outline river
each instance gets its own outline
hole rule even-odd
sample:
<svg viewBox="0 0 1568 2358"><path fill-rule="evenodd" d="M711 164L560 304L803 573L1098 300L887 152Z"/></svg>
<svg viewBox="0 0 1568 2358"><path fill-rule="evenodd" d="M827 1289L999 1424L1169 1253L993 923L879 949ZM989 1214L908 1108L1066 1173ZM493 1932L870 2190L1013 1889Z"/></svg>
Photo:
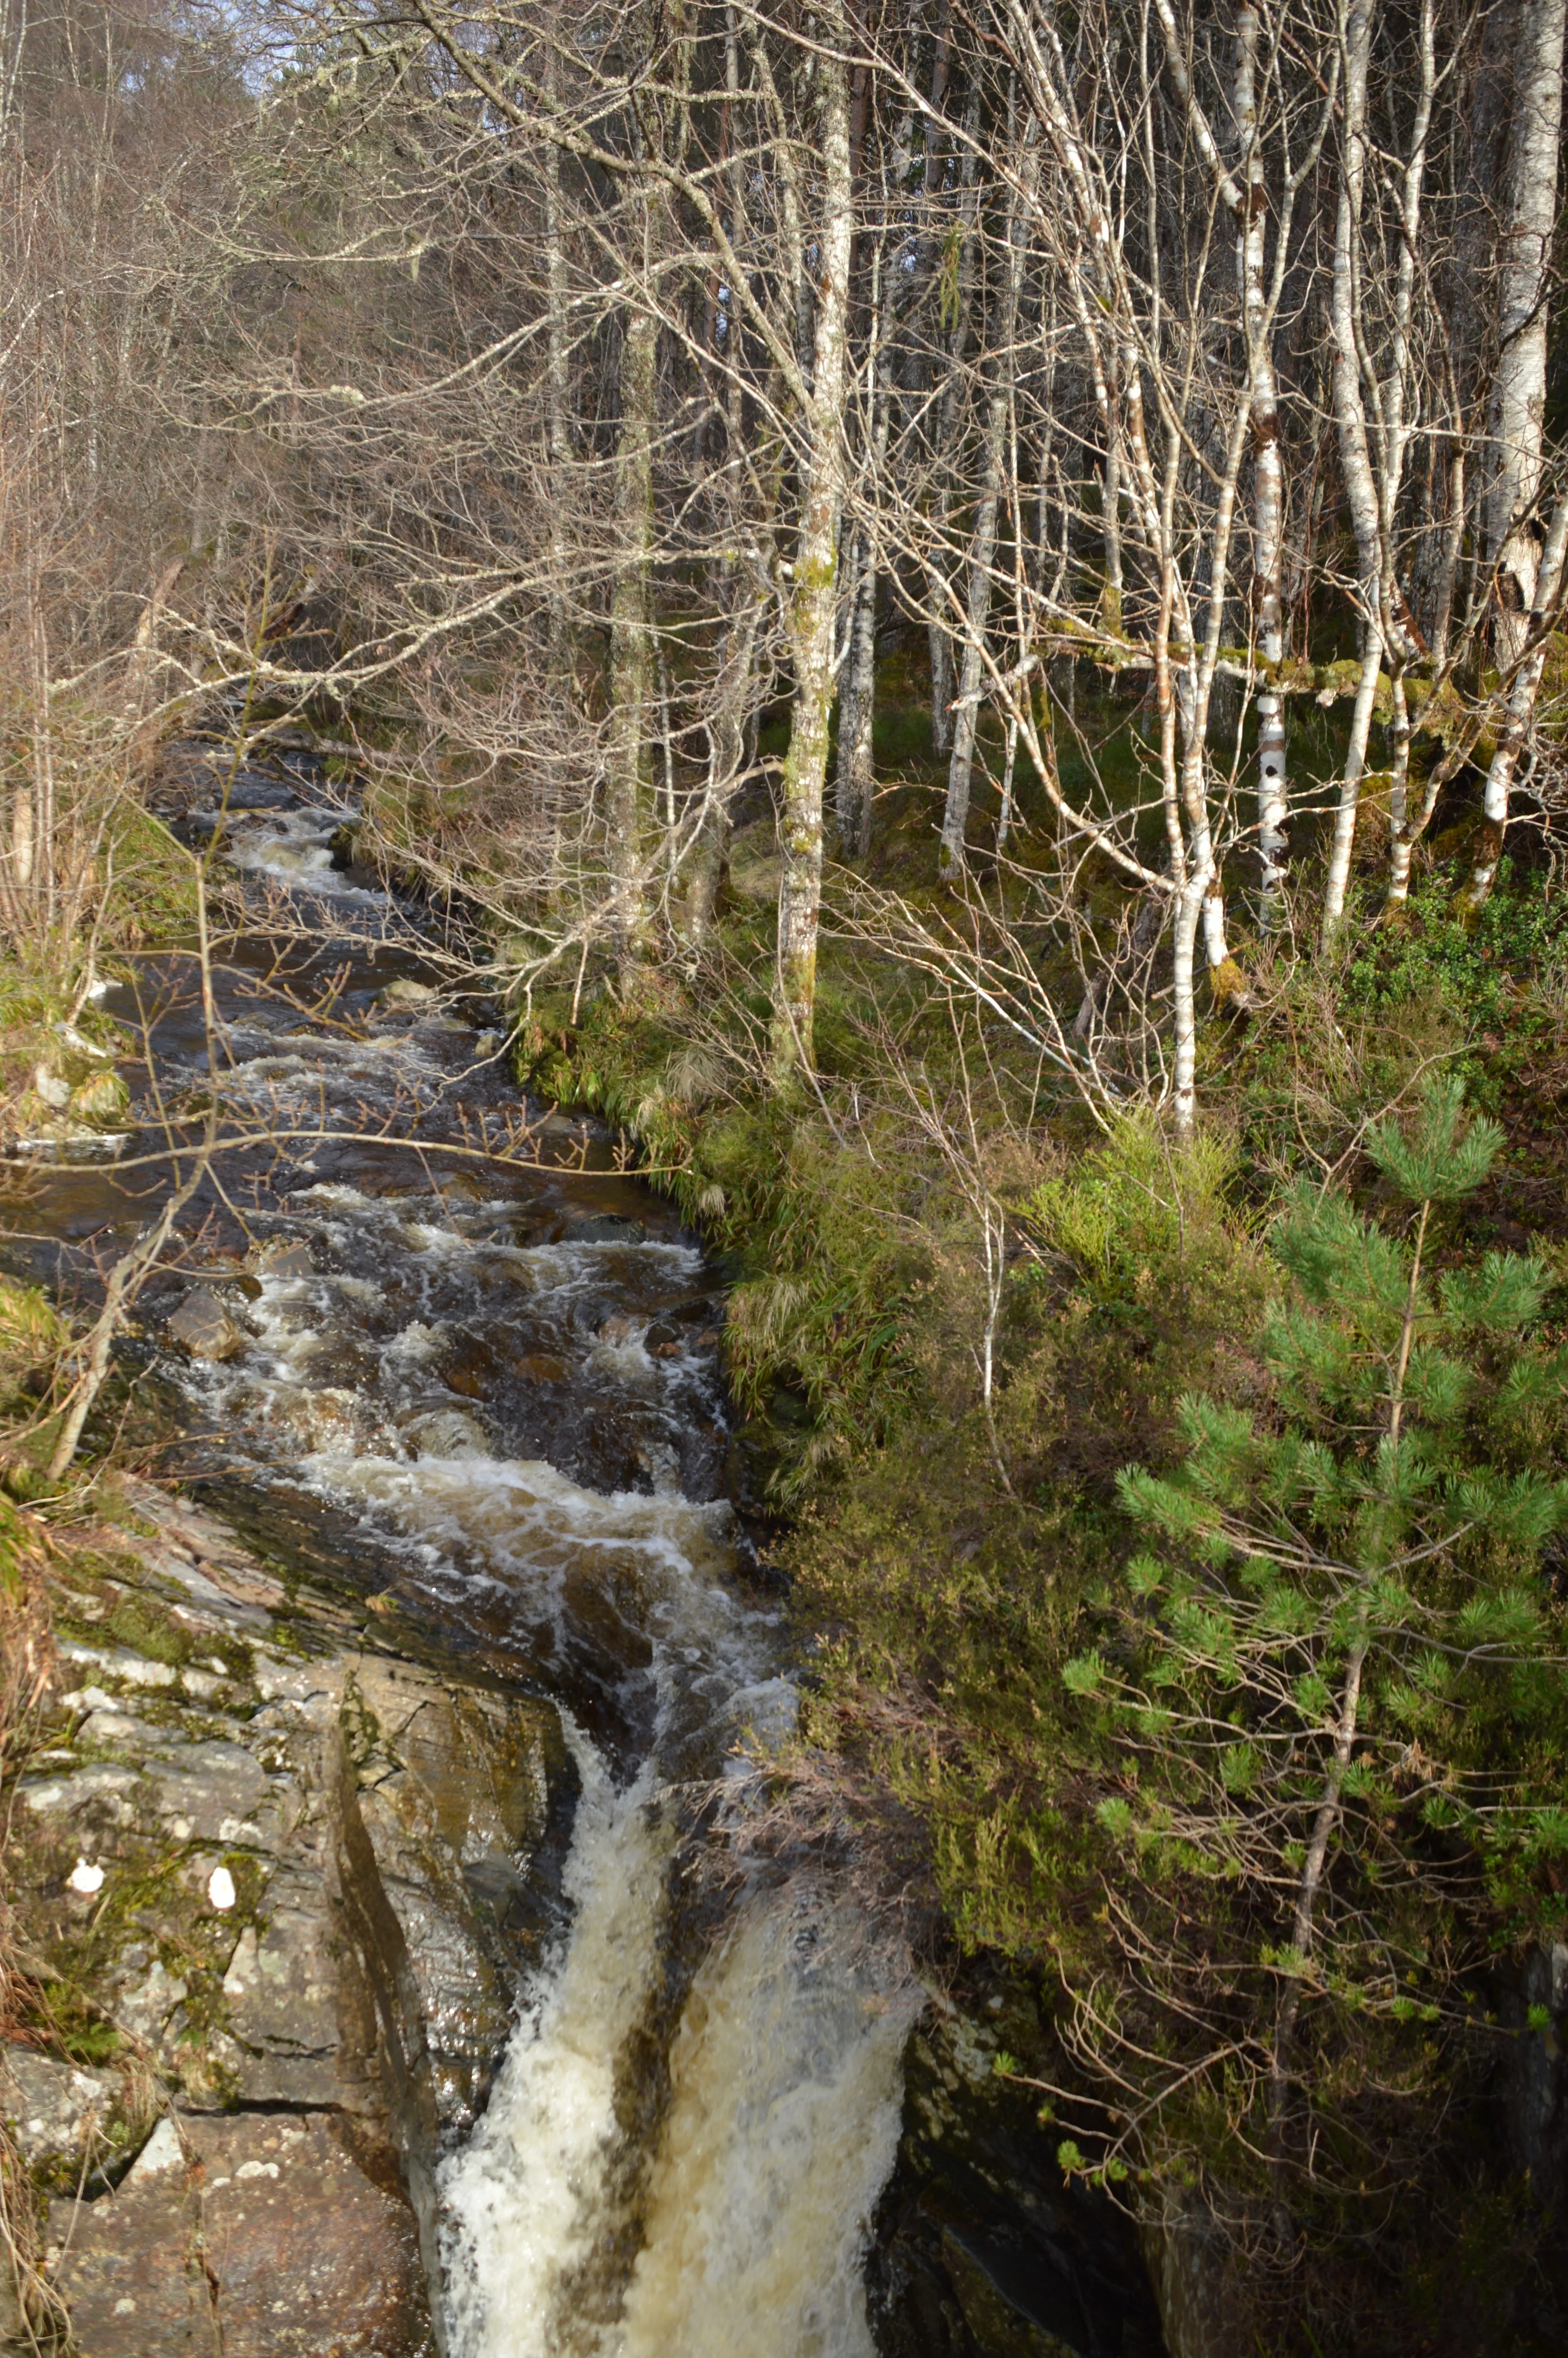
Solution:
<svg viewBox="0 0 1568 2358"><path fill-rule="evenodd" d="M314 1526L319 1556L344 1548L406 1616L557 1706L578 1783L555 1913L485 2110L460 2131L439 2171L447 2339L455 2358L871 2358L863 2266L876 2201L894 2162L914 1991L847 1904L808 1877L738 1879L727 1901L682 1872L716 1786L743 1811L761 1746L790 1726L795 1701L778 1604L754 1575L723 1484L729 1416L717 1357L723 1296L700 1249L658 1197L620 1171L608 1141L558 1116L542 1120L524 1161L451 1152L518 1110L496 1038L428 990L413 918L366 878L334 867L330 839L341 822L305 763L240 773L224 822L224 853L244 879L255 931L224 952L211 1059L190 959L145 959L107 1007L152 1047L124 1164L67 1163L42 1172L27 1224L76 1260L145 1218L151 1091L188 1108L215 1087L233 1123L280 1135L276 1148L233 1147L183 1221L189 1267L146 1296L155 1373L180 1404L181 1466L249 1499L253 1523L282 1510ZM231 1357L188 1357L157 1336L195 1276L220 1283L238 1327Z"/></svg>

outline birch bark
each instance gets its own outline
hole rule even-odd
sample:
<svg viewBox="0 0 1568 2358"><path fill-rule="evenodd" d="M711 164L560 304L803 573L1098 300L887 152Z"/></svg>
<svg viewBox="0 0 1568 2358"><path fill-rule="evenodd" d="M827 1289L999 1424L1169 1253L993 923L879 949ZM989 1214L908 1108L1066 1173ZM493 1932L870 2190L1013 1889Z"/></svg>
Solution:
<svg viewBox="0 0 1568 2358"><path fill-rule="evenodd" d="M1499 352L1489 420L1491 474L1484 507L1484 562L1497 575L1499 600L1496 641L1500 667L1508 667L1522 648L1534 596L1540 548L1524 525L1540 492L1549 320L1547 282L1552 255L1562 123L1564 38L1568 0L1526 0L1509 157L1509 211L1499 306Z"/></svg>
<svg viewBox="0 0 1568 2358"><path fill-rule="evenodd" d="M1321 936L1327 946L1343 919L1366 755L1384 651L1381 626L1381 535L1361 387L1357 315L1357 283L1368 156L1367 105L1368 65L1378 0L1340 0L1338 22L1344 97L1343 138L1330 308L1332 342L1331 383L1341 466L1357 549L1360 601L1364 633L1362 659L1325 879Z"/></svg>
<svg viewBox="0 0 1568 2358"><path fill-rule="evenodd" d="M864 860L870 852L875 783L872 751L875 713L875 634L881 556L877 505L886 465L892 411L891 347L893 290L892 272L881 279L882 258L880 252L873 268L872 304L877 321L874 343L871 427L866 471L867 517L861 527L861 555L844 689L840 701L838 765L838 828L841 849L845 858Z"/></svg>
<svg viewBox="0 0 1568 2358"><path fill-rule="evenodd" d="M991 577L1011 393L1019 298L1028 240L1027 222L1037 195L1040 169L1039 144L1033 116L1026 131L1022 169L1010 189L1007 215L1007 260L997 326L995 376L985 425L981 489L975 519L967 604L967 631L957 705L939 859L940 874L949 880L960 874L965 863L964 841L971 789L973 759L991 593Z"/></svg>
<svg viewBox="0 0 1568 2358"><path fill-rule="evenodd" d="M607 817L613 932L622 965L634 964L645 942L646 918L642 865L642 811L647 782L647 755L653 686L650 568L654 537L654 449L656 420L658 319L653 309L638 304L630 313L625 326L621 369L621 418L614 476L621 543L610 611Z"/></svg>
<svg viewBox="0 0 1568 2358"><path fill-rule="evenodd" d="M1526 620L1525 641L1485 785L1482 850L1458 903L1464 914L1478 912L1491 888L1504 839L1511 786L1530 734L1547 650L1548 628L1562 586L1565 548L1568 545L1568 492L1559 495L1538 566L1532 611Z"/></svg>
<svg viewBox="0 0 1568 2358"><path fill-rule="evenodd" d="M1260 869L1259 923L1265 936L1277 929L1283 913L1287 852L1288 788L1285 706L1277 681L1284 653L1281 582L1284 525L1284 490L1277 384L1272 351L1272 314L1265 282L1268 195L1258 115L1257 81L1259 16L1249 4L1238 15L1235 117L1242 148L1243 184L1238 242L1238 262L1251 388L1254 453L1253 558L1259 652L1266 679L1258 698L1258 831Z"/></svg>
<svg viewBox="0 0 1568 2358"><path fill-rule="evenodd" d="M777 964L771 1042L773 1074L780 1081L811 1065L823 842L823 798L834 687L833 654L838 532L844 477L842 421L847 373L849 256L853 234L849 80L844 59L845 24L841 6L834 5L823 16L827 37L816 59L820 98L822 199L813 362L805 410L804 479L790 621L795 681L790 743L784 768Z"/></svg>
<svg viewBox="0 0 1568 2358"><path fill-rule="evenodd" d="M1492 477L1484 507L1484 558L1498 592L1494 643L1499 669L1505 673L1520 660L1538 606L1538 576L1542 561L1529 519L1541 494L1549 318L1548 294L1562 131L1564 40L1568 0L1527 0L1510 146L1508 235L1505 248L1499 324L1500 348L1491 410ZM1459 902L1468 913L1478 911L1491 889L1508 822L1509 795L1524 739L1505 757L1516 700L1525 696L1527 734L1539 685L1540 661L1532 660L1520 674L1510 699L1510 720L1487 778L1481 848Z"/></svg>

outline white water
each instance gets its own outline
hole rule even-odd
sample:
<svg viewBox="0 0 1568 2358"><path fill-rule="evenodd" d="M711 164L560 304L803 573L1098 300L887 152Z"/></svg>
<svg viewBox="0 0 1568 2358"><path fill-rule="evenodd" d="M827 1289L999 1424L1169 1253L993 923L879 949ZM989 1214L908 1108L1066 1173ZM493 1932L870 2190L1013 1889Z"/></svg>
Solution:
<svg viewBox="0 0 1568 2358"><path fill-rule="evenodd" d="M803 1892L754 1899L697 1978L671 2056L675 2094L652 2174L645 2240L634 2266L617 2347L625 2358L872 2358L861 2268L874 2204L892 2167L900 2130L903 2050L914 2011L907 1987L883 1988L872 1966L849 1951L857 1928ZM509 2353L504 2339L484 2349Z"/></svg>
<svg viewBox="0 0 1568 2358"><path fill-rule="evenodd" d="M616 2064L645 2009L656 1967L670 1832L656 1815L648 1771L618 1796L594 1748L572 1731L583 1784L564 1889L578 1909L571 1931L546 1983L523 2014L486 2114L470 2141L443 2171L450 2345L465 2358L550 2358L574 2346L563 2311L573 2274L591 2258L619 2136L614 2106Z"/></svg>
<svg viewBox="0 0 1568 2358"><path fill-rule="evenodd" d="M585 1662L642 1734L619 1770L563 1710L581 1786L564 1885L571 1921L526 1996L486 2115L441 2173L451 2358L873 2358L861 2275L871 2214L896 2153L910 1989L881 1975L852 1914L802 1888L747 1897L695 1975L669 2051L669 2102L650 2133L635 2103L666 1969L668 1894L678 1826L664 1779L746 1767L735 1748L792 1724L795 1693L780 1671L776 1616L738 1596L730 1510L681 1495L678 1446L692 1422L718 1412L709 1361L651 1355L642 1337L661 1304L704 1282L698 1255L675 1240L516 1242L505 1233L509 1203L452 1205L435 1192L377 1196L330 1181L292 1195L283 1231L308 1241L315 1274L261 1275L247 1351L225 1368L185 1372L230 1433L254 1435L260 1462L362 1520L392 1553L398 1583L462 1621L524 1631L541 1663ZM647 1490L589 1487L538 1455L508 1455L492 1400L451 1391L444 1373L464 1335L481 1335L501 1357L525 1325L527 1347L570 1370L578 1414L608 1413L638 1439ZM316 1092L370 1102L438 1065L417 1025L394 1037L334 1043L300 1032L260 1033L229 1086L281 1101ZM332 892L322 825L258 814L233 846L252 872ZM631 1314L601 1315L611 1294Z"/></svg>

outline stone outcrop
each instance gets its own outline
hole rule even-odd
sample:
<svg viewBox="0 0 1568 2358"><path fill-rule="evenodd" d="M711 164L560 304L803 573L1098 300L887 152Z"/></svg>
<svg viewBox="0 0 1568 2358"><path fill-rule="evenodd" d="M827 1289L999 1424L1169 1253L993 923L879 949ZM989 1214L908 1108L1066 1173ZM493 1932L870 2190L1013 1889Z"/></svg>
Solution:
<svg viewBox="0 0 1568 2358"><path fill-rule="evenodd" d="M0 2109L49 2209L52 2265L82 2358L144 2358L213 2349L217 2316L225 2358L360 2353L406 2358L438 2346L425 2285L436 2267L435 2163L481 2109L512 2017L519 1974L552 1931L551 1874L567 1841L574 1790L554 1709L396 1656L385 1622L298 1600L211 1517L134 1489L135 1533L98 1531L58 1565L55 1716L14 1793L12 1871L25 1955L56 2001L0 2073ZM329 2339L321 2289L340 2283Z"/></svg>
<svg viewBox="0 0 1568 2358"><path fill-rule="evenodd" d="M998 2055L1039 2050L1043 2028L1022 1985L1000 1983L987 1999L977 1991L974 2013L934 2015L914 2033L906 2054L904 2122L897 2165L882 2198L867 2276L875 2339L885 2358L1165 2358L1160 2320L1130 2223L1104 2198L1065 2181L1054 2162L1054 2136L1037 2120L1036 2100L996 2073Z"/></svg>
<svg viewBox="0 0 1568 2358"><path fill-rule="evenodd" d="M90 2358L427 2358L437 2348L415 2226L400 2190L377 2181L355 2155L341 2117L311 2112L301 2115L169 2116L162 2118L116 2194L71 2212L55 2278L70 2309L73 2337Z"/></svg>

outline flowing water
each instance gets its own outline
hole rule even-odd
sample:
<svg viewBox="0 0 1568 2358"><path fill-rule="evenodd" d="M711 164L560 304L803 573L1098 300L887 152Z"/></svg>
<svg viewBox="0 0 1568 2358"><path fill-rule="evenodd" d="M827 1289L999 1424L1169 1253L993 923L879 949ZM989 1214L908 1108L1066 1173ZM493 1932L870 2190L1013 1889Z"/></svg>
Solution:
<svg viewBox="0 0 1568 2358"><path fill-rule="evenodd" d="M441 2169L449 2341L459 2358L871 2358L862 2266L873 2208L894 2161L912 1996L844 1905L807 1882L750 1887L706 1915L680 1900L693 1787L727 1778L742 1810L759 1744L788 1728L795 1706L776 1608L753 1576L722 1485L727 1415L716 1354L723 1305L713 1273L665 1206L618 1170L608 1144L557 1115L539 1126L531 1163L452 1151L499 1132L517 1101L488 1038L422 990L411 921L367 879L333 866L339 824L306 768L237 782L224 842L255 903L256 933L225 961L217 1054L210 1055L188 960L150 961L111 1010L151 1022L157 1087L176 1104L216 1088L229 1115L284 1136L273 1150L235 1149L187 1224L205 1223L192 1265L227 1284L243 1337L226 1362L157 1361L226 1483L315 1521L319 1550L348 1550L405 1613L557 1704L579 1784L554 1936L532 1977L487 2109ZM30 1221L69 1254L134 1232L147 1206L131 1172L60 1166L43 1175ZM191 1276L150 1304L168 1314ZM279 967L285 919L298 931Z"/></svg>

